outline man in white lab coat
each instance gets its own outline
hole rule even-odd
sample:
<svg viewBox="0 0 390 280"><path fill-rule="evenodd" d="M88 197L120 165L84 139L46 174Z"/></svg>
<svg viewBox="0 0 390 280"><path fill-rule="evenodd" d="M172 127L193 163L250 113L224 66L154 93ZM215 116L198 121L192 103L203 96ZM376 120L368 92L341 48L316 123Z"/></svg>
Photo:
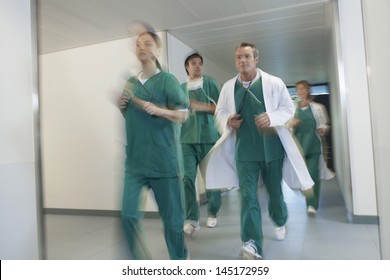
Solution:
<svg viewBox="0 0 390 280"><path fill-rule="evenodd" d="M243 42L236 48L235 57L236 66L239 73L236 77L226 82L221 91L215 114L216 124L222 136L206 157L201 166L202 173L208 189L239 186L241 195L241 239L243 243L240 254L244 259L262 259L262 244L263 240L261 216L261 211L257 198L258 181L264 182L269 194L269 201L268 208L269 214L274 223L276 239L283 240L286 236L287 209L282 192L282 178L292 187L298 187L302 190L309 190L313 184L302 157L289 131L285 126L286 122L293 117L295 108L285 85L281 79L266 73L256 67L259 60L259 54L255 44Z"/></svg>

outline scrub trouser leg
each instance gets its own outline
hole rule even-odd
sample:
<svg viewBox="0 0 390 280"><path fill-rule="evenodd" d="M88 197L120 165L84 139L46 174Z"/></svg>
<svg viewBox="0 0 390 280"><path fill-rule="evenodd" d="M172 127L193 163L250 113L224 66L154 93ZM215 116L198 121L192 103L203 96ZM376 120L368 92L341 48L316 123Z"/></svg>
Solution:
<svg viewBox="0 0 390 280"><path fill-rule="evenodd" d="M219 190L206 190L206 194L208 202L208 216L211 217L217 217L221 206L221 191Z"/></svg>
<svg viewBox="0 0 390 280"><path fill-rule="evenodd" d="M183 227L183 219L180 196L180 178L172 178L150 179L143 177L136 176L132 174L126 173L125 180L125 187L123 196L122 215L122 219L125 231L126 237L128 241L130 249L135 259L151 259L151 256L144 240L140 220L143 216L141 211L139 211L139 206L140 194L143 186L149 186L153 190L159 209L160 216L164 225L164 234L169 253L171 259L187 259L187 250L185 245Z"/></svg>
<svg viewBox="0 0 390 280"><path fill-rule="evenodd" d="M237 161L236 164L239 182L241 197L241 210L240 214L241 228L241 238L242 242L246 242L250 240L254 240L258 253L262 256L262 244L263 240L262 225L261 208L260 208L257 196L258 183L260 171L260 166L259 162L245 162Z"/></svg>
<svg viewBox="0 0 390 280"><path fill-rule="evenodd" d="M195 182L197 171L197 156L195 147L191 144L182 144L183 158L184 173L183 180L183 189L185 218L186 220L199 221L199 212L197 196Z"/></svg>
<svg viewBox="0 0 390 280"><path fill-rule="evenodd" d="M311 177L314 182L313 191L313 196L306 197L306 205L314 207L316 209L318 209L319 203L320 189L319 170L319 166L320 154L310 154L306 156L306 162L309 173Z"/></svg>
<svg viewBox="0 0 390 280"><path fill-rule="evenodd" d="M285 225L288 216L287 211L287 207L285 202L281 184L282 180L282 171L283 159L267 162L261 162L261 172L264 183L269 194L269 199L268 210L269 214L275 225L279 227Z"/></svg>
<svg viewBox="0 0 390 280"><path fill-rule="evenodd" d="M185 214L185 220L199 221L199 209L198 205L195 181L197 173L197 168L200 161L204 158L214 144L182 144L184 172L183 181L184 204ZM218 213L221 206L221 190L214 190L212 191L206 190L206 194L208 201L208 212L209 216L217 217Z"/></svg>
<svg viewBox="0 0 390 280"><path fill-rule="evenodd" d="M147 248L146 243L143 237L143 230L140 221L143 217L142 211L139 211L140 197L143 186L146 184L146 180L141 178L137 178L126 171L125 178L124 191L123 195L121 217L124 228L125 233L129 246L131 252L134 258L138 260L151 259L151 256Z"/></svg>
<svg viewBox="0 0 390 280"><path fill-rule="evenodd" d="M185 242L183 227L184 221L180 195L181 178L175 177L177 178L172 178L150 179L150 186L154 193L157 204L158 204L160 216L164 226L164 234L166 243L171 260L185 260L187 257L187 250Z"/></svg>

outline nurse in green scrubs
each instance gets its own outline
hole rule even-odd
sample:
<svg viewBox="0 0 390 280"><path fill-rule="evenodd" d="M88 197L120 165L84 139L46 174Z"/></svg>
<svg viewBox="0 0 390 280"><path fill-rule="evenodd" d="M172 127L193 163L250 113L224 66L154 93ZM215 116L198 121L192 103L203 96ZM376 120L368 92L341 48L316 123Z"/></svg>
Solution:
<svg viewBox="0 0 390 280"><path fill-rule="evenodd" d="M237 112L242 121L240 127L237 131L236 149L235 158L241 193L242 200L241 205L241 238L244 242L250 240L251 244L244 244L241 254L245 257L247 247L259 245L257 249L261 257L262 254L261 246L263 239L261 209L257 197L258 180L260 174L267 190L269 194L268 211L271 218L275 225L275 231L276 235L279 240L284 239L285 235L285 230L284 226L287 220L288 214L281 186L282 176L282 170L284 155L284 148L276 132L271 128L265 128L259 129L256 124L253 116L259 116L266 112L264 104L262 81L261 77L254 78L249 82L240 79L245 75L241 75L236 82L234 95Z"/></svg>
<svg viewBox="0 0 390 280"><path fill-rule="evenodd" d="M181 133L181 137L184 165L184 173L183 182L185 213L185 218L184 231L186 235L190 236L200 228L199 217L199 211L195 181L197 173L197 169L200 162L210 150L219 137L217 129L214 122L214 112L219 97L220 87L214 79L208 76L202 75L203 61L203 57L198 53L193 53L187 57L184 64L188 77L186 82L182 84L182 88L187 94L190 101L190 114L188 119L183 125ZM221 203L221 190L206 190L206 194L208 202L208 217L206 226L213 229L217 224L217 218Z"/></svg>
<svg viewBox="0 0 390 280"><path fill-rule="evenodd" d="M124 188L122 209L121 214L126 236L132 253L135 259L152 259L144 240L140 221L144 214L139 210L141 192L144 186L152 190L158 206L160 216L164 226L164 235L169 254L171 259L187 259L187 250L184 238L183 225L184 221L180 193L182 175L180 141L180 134L181 124L187 119L189 103L188 99L174 76L160 69L157 57L161 47L160 38L154 33L147 31L139 35L136 44L136 55L142 66L142 72L127 81L123 94L119 100L119 106L126 121L126 132L127 138Z"/></svg>
<svg viewBox="0 0 390 280"><path fill-rule="evenodd" d="M282 180L282 171L284 155L284 148L279 137L274 128L270 127L271 121L265 106L265 98L275 98L284 84L267 85L270 91L264 91L264 81L261 70L256 67L259 60L259 54L255 45L250 43L242 43L236 48L235 57L236 67L239 72L234 84L233 92L229 93L225 84L221 93L234 97L235 113L229 116L226 124L228 128L234 130L236 134L235 149L235 159L241 195L241 239L243 243L240 254L244 259L261 259L263 246L262 217L257 195L259 176L261 176L269 195L268 212L274 224L276 239L283 240L286 236L286 230L285 225L288 215L281 184ZM229 104L223 104L223 98L216 108L218 113L227 115L231 112L227 108ZM273 101L281 107L286 106L281 99Z"/></svg>
<svg viewBox="0 0 390 280"><path fill-rule="evenodd" d="M322 149L321 136L325 135L328 131L329 127L327 123L327 114L323 106L315 102L310 94L310 84L306 81L300 81L296 83L296 91L298 98L296 104L297 108L294 118L290 123L290 126L293 127L293 132L301 147L310 174L315 184L313 187L313 191L314 195L306 196L307 211L309 215L315 215L319 206L320 192L320 162L322 154Z"/></svg>

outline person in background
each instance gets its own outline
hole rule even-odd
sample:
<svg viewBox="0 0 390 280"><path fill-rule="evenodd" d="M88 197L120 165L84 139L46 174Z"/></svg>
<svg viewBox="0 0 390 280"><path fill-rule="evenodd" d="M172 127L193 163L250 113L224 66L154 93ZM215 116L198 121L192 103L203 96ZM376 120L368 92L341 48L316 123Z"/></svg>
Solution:
<svg viewBox="0 0 390 280"><path fill-rule="evenodd" d="M130 249L135 259L150 259L151 255L144 240L140 221L143 215L140 209L140 197L143 187L147 187L153 191L164 227L164 235L170 258L175 259L187 259L188 253L186 248L183 228L184 220L180 192L182 176L180 141L180 132L181 124L187 119L189 103L187 98L176 78L171 74L162 70L157 59L161 46L161 40L154 32L146 31L138 36L136 43L136 55L142 66L142 71L127 81L123 93L118 102L122 113L125 118L127 139L124 188L121 216Z"/></svg>
<svg viewBox="0 0 390 280"><path fill-rule="evenodd" d="M242 247L239 254L246 259L263 259L263 241L261 209L258 200L258 189L260 177L264 183L269 195L268 212L274 224L275 236L277 240L284 240L287 234L285 225L288 217L287 209L282 190L282 170L285 162L295 162L289 166L295 167L289 173L295 172L298 176L303 189L310 189L313 183L309 175L302 156L285 124L293 117L295 108L285 85L281 79L256 68L259 61L259 53L257 48L253 43L243 42L236 47L235 54L235 63L239 74L224 84L221 91L215 114L216 123L221 136L207 156L205 161L202 165L202 172L206 182L206 187L214 188L222 184L226 187L234 187L239 185L241 196L241 210L240 214Z"/></svg>
<svg viewBox="0 0 390 280"><path fill-rule="evenodd" d="M190 113L187 121L183 124L181 132L181 139L184 165L183 188L185 215L184 233L190 237L196 231L200 229L199 216L199 209L197 197L196 182L197 171L198 165L218 139L219 135L214 122L214 115L215 109L219 96L220 88L217 82L212 78L202 74L203 64L203 57L198 53L193 53L186 58L184 64L186 72L188 76L187 81L181 85L190 100ZM208 203L208 217L206 226L213 229L217 224L217 218L219 210L221 206L221 190L206 190L206 194Z"/></svg>
<svg viewBox="0 0 390 280"><path fill-rule="evenodd" d="M327 168L324 160L322 151L323 149L321 138L327 134L330 128L328 115L325 107L321 104L314 102L310 89L311 87L308 81L303 80L295 83L297 98L294 100L296 104L296 109L294 117L289 123L289 126L292 130L294 135L301 147L310 175L315 183L313 189L313 195L306 196L306 201L307 211L309 215L314 216L317 212L319 206L320 192L320 179L330 179L335 175Z"/></svg>

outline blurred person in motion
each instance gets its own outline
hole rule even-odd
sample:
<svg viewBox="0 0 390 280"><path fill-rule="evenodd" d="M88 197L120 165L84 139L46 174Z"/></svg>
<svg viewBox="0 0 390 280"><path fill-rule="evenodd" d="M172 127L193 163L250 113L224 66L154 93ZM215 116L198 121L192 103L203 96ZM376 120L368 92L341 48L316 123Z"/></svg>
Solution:
<svg viewBox="0 0 390 280"><path fill-rule="evenodd" d="M180 141L180 133L181 125L186 119L188 115L188 99L174 76L162 70L157 58L161 48L161 40L154 32L146 31L138 36L136 43L136 55L142 66L142 71L128 80L121 96L118 101L118 105L125 119L127 143L126 154L124 189L121 216L130 249L135 259L152 259L144 239L141 224L143 213L139 208L141 192L144 186L152 190L158 206L159 212L164 228L164 235L170 258L175 259L187 259L188 253L186 248L183 228L184 220L180 192L182 176Z"/></svg>
<svg viewBox="0 0 390 280"><path fill-rule="evenodd" d="M203 63L203 57L198 53L193 53L186 58L184 64L185 69L188 76L186 82L181 85L190 100L190 112L187 121L183 124L181 132L181 139L184 165L183 188L185 215L184 233L188 236L192 236L192 234L200 228L199 217L199 209L197 195L196 178L198 165L215 143L219 137L214 121L214 114L216 105L219 97L220 87L214 79L208 76L202 75ZM206 190L206 194L208 203L208 217L206 226L213 229L217 224L217 218L219 210L221 206L221 190Z"/></svg>
<svg viewBox="0 0 390 280"><path fill-rule="evenodd" d="M261 209L258 200L258 187L263 181L269 195L268 204L268 213L273 222L276 240L284 240L287 234L285 225L288 217L287 209L282 190L282 178L290 182L282 173L283 169L287 170L286 174L294 174L298 179L299 187L303 190L309 190L313 184L299 150L294 141L290 132L285 125L287 121L293 117L295 108L285 85L281 79L256 68L259 61L259 53L257 48L253 43L243 42L235 48L235 63L239 74L223 85L215 113L215 118L221 137L210 151L202 165L202 172L208 188L218 188L222 186L239 186L241 195L241 208L240 215L242 247L240 251L241 257L245 259L263 259L263 241Z"/></svg>
<svg viewBox="0 0 390 280"><path fill-rule="evenodd" d="M295 85L297 96L295 99L296 107L294 118L289 122L289 126L292 130L294 135L300 146L306 162L310 175L314 182L313 191L313 195L306 196L307 213L311 216L315 215L319 206L320 192L320 179L331 179L334 175L327 167L323 157L323 146L321 138L327 134L330 128L328 115L325 107L321 104L314 102L311 93L311 87L308 81L303 80L296 83Z"/></svg>

